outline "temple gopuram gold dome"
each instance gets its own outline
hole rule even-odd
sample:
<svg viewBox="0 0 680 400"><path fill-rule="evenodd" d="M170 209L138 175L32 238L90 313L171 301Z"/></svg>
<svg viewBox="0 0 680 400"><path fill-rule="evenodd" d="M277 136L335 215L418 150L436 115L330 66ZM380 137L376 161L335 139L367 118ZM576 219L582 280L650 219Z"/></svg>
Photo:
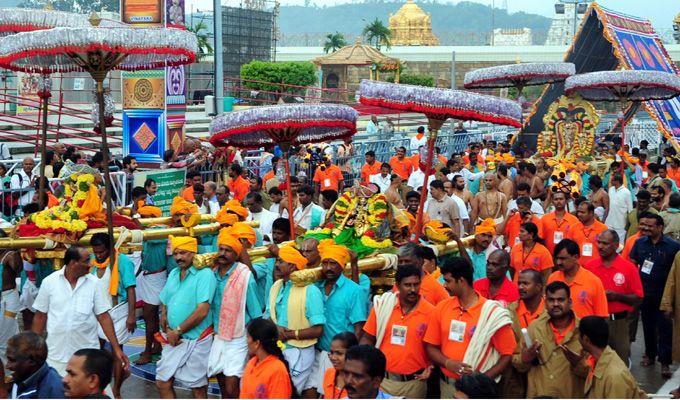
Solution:
<svg viewBox="0 0 680 400"><path fill-rule="evenodd" d="M435 46L439 44L437 37L432 33L431 24L431 18L429 13L425 13L422 9L411 0L407 0L407 3L400 8L395 14L390 14L389 19L389 28L391 32L391 36L390 41L392 45L419 46Z"/></svg>

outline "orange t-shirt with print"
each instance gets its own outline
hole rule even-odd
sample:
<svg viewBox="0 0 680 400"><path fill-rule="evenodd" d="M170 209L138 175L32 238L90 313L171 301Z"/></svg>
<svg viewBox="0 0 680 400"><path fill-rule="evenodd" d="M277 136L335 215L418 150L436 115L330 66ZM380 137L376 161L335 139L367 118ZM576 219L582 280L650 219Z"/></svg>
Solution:
<svg viewBox="0 0 680 400"><path fill-rule="evenodd" d="M376 161L371 165L367 163L364 164L362 168L361 173L362 183L366 184L369 183L370 177L371 175L375 175L380 173L382 165L383 164Z"/></svg>
<svg viewBox="0 0 680 400"><path fill-rule="evenodd" d="M252 357L245 367L241 382L240 399L280 399L291 398L292 394L292 388L289 373L283 362L273 355L270 355L259 363L257 357Z"/></svg>
<svg viewBox="0 0 680 400"><path fill-rule="evenodd" d="M400 161L397 156L393 156L389 161L389 163L392 168L392 172L400 176L402 180L407 180L413 169L413 165L411 159L405 157Z"/></svg>
<svg viewBox="0 0 680 400"><path fill-rule="evenodd" d="M577 217L567 211L562 219L558 219L554 211L553 213L546 214L541 217L541 221L542 229L545 240L545 246L549 251L552 254L557 244L563 239L568 237L572 229L580 223Z"/></svg>
<svg viewBox="0 0 680 400"><path fill-rule="evenodd" d="M318 167L312 180L320 185L320 191L331 189L332 190L339 191L339 182L344 180L341 169L335 165L331 164L328 168L327 166L322 172L321 167Z"/></svg>
<svg viewBox="0 0 680 400"><path fill-rule="evenodd" d="M533 269L539 271L551 268L554 266L553 258L547 248L539 243L535 243L532 249L527 252L524 249L523 243L520 242L511 249L510 257L511 259L510 265L515 271L513 282L517 284L520 272L527 269Z"/></svg>
<svg viewBox="0 0 680 400"><path fill-rule="evenodd" d="M581 253L580 259L580 264L583 265L587 264L591 260L599 257L599 253L597 247L597 239L601 233L608 229L607 225L595 219L593 224L587 227L580 222L572 229L569 235L569 238L575 241L579 246Z"/></svg>
<svg viewBox="0 0 680 400"><path fill-rule="evenodd" d="M384 354L387 360L386 371L394 374L407 375L413 374L428 367L430 362L425 350L423 339L434 307L421 296L417 305L408 314L404 314L398 300L387 322L382 342L379 348ZM377 322L375 309L372 309L362 330L377 338Z"/></svg>
<svg viewBox="0 0 680 400"><path fill-rule="evenodd" d="M463 309L457 297L452 297L440 303L433 312L423 342L439 347L444 356L455 361L462 361L480 317L483 304L488 300L478 294L479 298L477 302L467 310ZM502 355L512 355L516 347L516 339L511 325L505 325L497 330L491 338L491 345ZM441 369L446 376L457 379L461 376L445 368Z"/></svg>
<svg viewBox="0 0 680 400"><path fill-rule="evenodd" d="M569 285L572 302L572 309L577 318L582 318L593 315L603 317L609 317L609 308L603 283L598 276L581 266L576 274L570 282L567 281L563 271L552 272L546 284L556 281L561 281Z"/></svg>

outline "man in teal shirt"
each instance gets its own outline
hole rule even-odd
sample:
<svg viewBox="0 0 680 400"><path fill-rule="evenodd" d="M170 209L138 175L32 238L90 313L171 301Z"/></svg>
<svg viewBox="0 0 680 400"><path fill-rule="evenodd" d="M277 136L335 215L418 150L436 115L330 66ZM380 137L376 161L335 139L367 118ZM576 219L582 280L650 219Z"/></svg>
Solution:
<svg viewBox="0 0 680 400"><path fill-rule="evenodd" d="M256 275L256 279L258 294L263 310L267 304L270 290L274 282L273 275L276 258L278 254L279 245L284 242L290 240L290 226L288 218L277 218L272 225L272 236L273 244L269 245L268 248L273 257L253 260L252 264L253 270Z"/></svg>
<svg viewBox="0 0 680 400"><path fill-rule="evenodd" d="M236 260L248 261L244 246L238 238L229 233L229 228L223 228L217 238L218 254L213 271L217 282L217 286L211 307L213 326L216 335L213 342L208 363L208 376L216 376L223 398L239 398L239 383L248 357L248 345L246 337L246 326L253 319L261 317L263 309L257 295L257 287L254 276L249 268L243 263Z"/></svg>
<svg viewBox="0 0 680 400"><path fill-rule="evenodd" d="M110 236L106 233L95 233L90 240L93 256L91 262L93 275L106 283L101 289L106 291L108 296L111 300L113 307L109 311L119 344L121 348L130 338L130 334L136 329L135 309L136 305L136 282L133 263L128 256L112 250ZM123 366L118 360L114 360L114 384L112 388L114 397L121 398L120 390L123 382L126 378ZM106 337L100 326L99 331L99 337L105 341ZM114 258L112 264L110 260L112 253Z"/></svg>
<svg viewBox="0 0 680 400"><path fill-rule="evenodd" d="M318 392L323 394L323 378L327 369L332 366L329 358L330 346L333 336L343 332L354 332L356 336L360 337L363 325L367 318L367 310L366 301L363 290L358 284L344 276L344 267L349 263L351 258L349 250L343 246L332 243L332 240L324 240L319 245L322 272L325 279L317 283L324 298L324 305L326 322L323 333L317 345L318 350L312 372Z"/></svg>
<svg viewBox="0 0 680 400"><path fill-rule="evenodd" d="M137 277L137 293L139 298L143 303L142 309L143 311L142 315L145 323L145 348L135 363L138 365L142 365L150 363L153 355L160 354L161 350L160 344L154 339L154 335L159 331L159 308L160 302L159 295L166 283L169 258L166 253L167 251L167 239L159 239L157 240L145 240L143 244L141 266L140 264L141 272Z"/></svg>
<svg viewBox="0 0 680 400"><path fill-rule="evenodd" d="M161 398L176 398L173 386L175 380L191 389L194 398L207 398L207 378L208 360L212 344L213 320L210 307L216 288L216 278L209 268L198 269L193 266L193 261L198 249L197 239L190 237L169 236L174 259L179 266L170 272L165 286L160 294L161 308L160 325L167 343L163 348L156 370L156 383Z"/></svg>
<svg viewBox="0 0 680 400"><path fill-rule="evenodd" d="M304 398L313 398L316 394L316 388L315 383L312 379L312 367L314 363L316 351L314 346L323 333L326 321L324 313L323 297L317 285L297 286L289 279L294 271L304 269L308 261L301 253L291 246L282 246L278 251L278 256L275 265L275 274L281 278L272 285L266 307L265 318L270 318L279 328L281 337L285 342L286 348L282 351L289 365L291 378L298 393Z"/></svg>

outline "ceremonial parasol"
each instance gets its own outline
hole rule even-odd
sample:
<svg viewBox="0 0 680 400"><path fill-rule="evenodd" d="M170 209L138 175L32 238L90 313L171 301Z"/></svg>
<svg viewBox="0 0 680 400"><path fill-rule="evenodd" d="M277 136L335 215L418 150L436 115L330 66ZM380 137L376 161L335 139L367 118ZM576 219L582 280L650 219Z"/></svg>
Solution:
<svg viewBox="0 0 680 400"><path fill-rule="evenodd" d="M211 143L216 146L232 146L240 148L256 148L278 144L285 154L292 145L320 142L347 138L356 133L356 122L358 114L353 108L344 105L330 104L313 105L309 104L287 104L281 105L260 107L224 114L214 119L210 125ZM292 236L295 236L289 163L287 156L283 157L286 179L286 188L288 203L288 213Z"/></svg>
<svg viewBox="0 0 680 400"><path fill-rule="evenodd" d="M88 19L85 15L51 10L12 8L6 8L0 14L0 37L17 33L48 29L59 27L84 27L89 25ZM42 117L42 134L41 155L40 176L44 176L46 163L47 119L49 99L51 95L51 81L49 75L43 74L38 79L38 90L37 94L41 102L40 106ZM39 204L45 205L45 182L42 178L39 183ZM120 23L106 20L106 25L120 25Z"/></svg>
<svg viewBox="0 0 680 400"><path fill-rule="evenodd" d="M88 72L96 82L96 90L99 122L102 139L101 146L104 162L106 192L107 222L110 237L113 238L111 193L112 189L109 167L109 156L106 131L105 114L105 102L103 82L109 71L116 69L133 71L189 64L195 61L197 49L197 40L194 34L184 30L160 28L134 28L122 26L110 27L99 27L101 19L94 13L90 18L91 27L58 27L52 29L18 33L10 37L3 38L0 42L0 65L10 69L25 72L47 74L58 72L70 72L81 71Z"/></svg>
<svg viewBox="0 0 680 400"><path fill-rule="evenodd" d="M572 63L520 63L477 69L466 73L464 79L464 87L467 89L516 87L518 90L518 99L521 94L525 86L540 85L562 81L575 74L575 65Z"/></svg>
<svg viewBox="0 0 680 400"><path fill-rule="evenodd" d="M434 147L438 132L441 127L448 118L488 122L521 128L521 108L516 102L498 97L457 90L431 88L427 87L362 80L360 86L360 102L363 104L425 114L428 119L429 133L427 145L426 167L421 198L416 221L415 233L416 239L422 227L422 216L428 188L428 181L432 164Z"/></svg>
<svg viewBox="0 0 680 400"><path fill-rule="evenodd" d="M618 121L621 127L621 151L624 151L625 135L625 122L624 113L628 102L634 102L670 99L680 94L680 76L666 72L654 71L619 70L617 71L601 71L572 76L566 79L565 86L565 93L570 94L576 92L586 99L593 101L619 101L622 108L618 115ZM621 161L621 173L623 177L624 163Z"/></svg>
<svg viewBox="0 0 680 400"><path fill-rule="evenodd" d="M560 62L562 63L523 63L503 65L478 69L466 73L464 79L464 88L469 89L496 88L505 88L514 87L518 90L517 97L517 101L522 107L522 93L525 86L532 86L564 81L566 78L575 74L575 65L572 63Z"/></svg>

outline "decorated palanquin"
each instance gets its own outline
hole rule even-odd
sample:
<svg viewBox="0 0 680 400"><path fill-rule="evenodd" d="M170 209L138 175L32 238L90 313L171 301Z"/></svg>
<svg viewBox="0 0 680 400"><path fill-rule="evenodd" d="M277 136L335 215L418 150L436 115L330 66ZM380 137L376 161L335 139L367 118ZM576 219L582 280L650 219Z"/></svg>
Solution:
<svg viewBox="0 0 680 400"><path fill-rule="evenodd" d="M323 227L307 232L303 237L311 237L320 240L332 238L337 244L343 245L352 250L361 258L376 252L393 246L392 235L392 228L399 231L400 222L395 220L395 216L402 213L389 204L384 194L378 192L378 188L372 184L367 186L355 186L342 194L328 212Z"/></svg>
<svg viewBox="0 0 680 400"><path fill-rule="evenodd" d="M47 237L53 240L64 243L74 243L86 230L106 227L106 217L98 187L95 181L95 176L91 174L78 174L74 173L64 180L64 199L58 199L54 198L54 202L59 203L41 211L34 213L19 223L12 237ZM113 217L114 226L121 226L130 229L140 229L139 223L129 217L114 212Z"/></svg>
<svg viewBox="0 0 680 400"><path fill-rule="evenodd" d="M569 97L561 96L558 100L552 103L544 118L545 130L538 136L537 153L543 158L553 157L559 160L566 160L574 162L578 160L592 160L592 153L595 140L595 131L600 119L592 104L578 96Z"/></svg>

